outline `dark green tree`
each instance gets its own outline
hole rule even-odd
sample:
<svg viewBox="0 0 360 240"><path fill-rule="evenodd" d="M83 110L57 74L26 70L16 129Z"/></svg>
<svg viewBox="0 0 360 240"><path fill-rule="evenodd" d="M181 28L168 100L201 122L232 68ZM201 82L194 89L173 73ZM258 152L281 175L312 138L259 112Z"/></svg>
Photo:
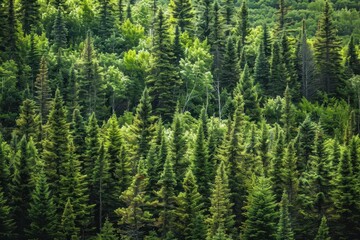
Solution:
<svg viewBox="0 0 360 240"><path fill-rule="evenodd" d="M76 216L73 209L70 198L68 198L64 207L63 213L61 219L61 234L63 238L63 239L70 240L71 240L77 237L79 234L78 235L79 230L76 226L75 224L75 220Z"/></svg>
<svg viewBox="0 0 360 240"><path fill-rule="evenodd" d="M104 224L101 230L96 239L97 240L117 240L119 239L116 234L116 229L114 228L112 223L107 219L106 219Z"/></svg>
<svg viewBox="0 0 360 240"><path fill-rule="evenodd" d="M228 91L231 92L233 91L235 87L239 80L238 62L234 39L233 37L229 36L227 39L226 44L223 62L221 80L220 87L223 88L227 88Z"/></svg>
<svg viewBox="0 0 360 240"><path fill-rule="evenodd" d="M196 25L197 31L197 36L202 40L204 40L209 37L210 33L211 10L211 3L213 3L209 0L202 0L197 2L196 7L196 19L197 27Z"/></svg>
<svg viewBox="0 0 360 240"><path fill-rule="evenodd" d="M265 55L267 60L270 60L271 52L271 39L269 33L268 28L266 24L264 24L263 27L263 32L261 40L264 50Z"/></svg>
<svg viewBox="0 0 360 240"><path fill-rule="evenodd" d="M4 35L4 39L2 40L5 51L8 58L14 60L18 60L19 50L18 41L19 43L18 35L17 22L15 6L15 0L8 0L7 2L5 20Z"/></svg>
<svg viewBox="0 0 360 240"><path fill-rule="evenodd" d="M320 226L319 226L317 234L314 240L331 240L329 232L329 229L327 225L327 220L325 216L323 216L321 220Z"/></svg>
<svg viewBox="0 0 360 240"><path fill-rule="evenodd" d="M33 30L39 27L38 25L40 21L40 5L38 1L39 0L32 0L28 1L26 0L22 0L21 3L20 14L21 12L21 19L23 31L26 34L30 34L32 30Z"/></svg>
<svg viewBox="0 0 360 240"><path fill-rule="evenodd" d="M299 174L301 174L307 169L310 156L313 153L314 149L314 141L316 133L315 129L315 125L311 120L309 116L307 116L304 121L300 126L298 135L297 140L297 146L296 146L298 154L298 161L297 168L299 172Z"/></svg>
<svg viewBox="0 0 360 240"><path fill-rule="evenodd" d="M98 152L100 144L99 132L99 128L95 114L96 113L92 113L88 121L86 128L86 135L85 139L86 151L85 155L84 160L82 163L82 168L84 175L86 175L88 179L91 179L92 177L93 170L98 157ZM89 183L90 190L92 188L91 184Z"/></svg>
<svg viewBox="0 0 360 240"><path fill-rule="evenodd" d="M35 97L39 112L40 117L40 121L41 123L45 123L47 118L46 118L49 112L50 101L51 95L51 90L49 84L48 73L47 62L44 56L41 59L39 73L37 76L35 83Z"/></svg>
<svg viewBox="0 0 360 240"><path fill-rule="evenodd" d="M286 5L286 1L284 0L279 0L278 3L278 10L277 14L279 15L278 18L279 18L278 21L279 21L278 24L279 31L285 31L286 23L286 15L288 10Z"/></svg>
<svg viewBox="0 0 360 240"><path fill-rule="evenodd" d="M258 50L258 54L256 58L254 70L254 78L255 84L259 84L264 92L268 89L270 78L270 68L268 60L264 50L264 46L263 43L261 43Z"/></svg>
<svg viewBox="0 0 360 240"><path fill-rule="evenodd" d="M65 22L63 17L63 13L60 7L57 10L57 14L54 22L53 29L52 33L53 37L54 50L57 52L59 49L60 48L66 48L67 40L67 35L68 31L65 25Z"/></svg>
<svg viewBox="0 0 360 240"><path fill-rule="evenodd" d="M3 191L2 187L0 185L0 233L0 237L5 240L9 239L9 240L14 236L15 224L15 223L11 215L11 210L12 210L8 203Z"/></svg>
<svg viewBox="0 0 360 240"><path fill-rule="evenodd" d="M299 175L297 169L297 158L296 151L294 147L294 142L290 141L285 150L283 161L283 164L284 168L282 174L283 181L285 188L286 192L287 192L290 205L292 205L294 202L296 198L298 190L299 184Z"/></svg>
<svg viewBox="0 0 360 240"><path fill-rule="evenodd" d="M247 203L246 209L247 211L245 215L247 220L243 224L243 230L242 239L256 239L260 240L263 239L265 240L276 239L276 231L277 213L275 210L276 204L274 195L271 189L272 188L269 181L265 177L260 177L257 182L249 193Z"/></svg>
<svg viewBox="0 0 360 240"><path fill-rule="evenodd" d="M345 65L347 69L348 72L349 70L352 74L359 75L360 73L360 60L356 51L353 35L351 35L349 42L347 51L346 56L346 60Z"/></svg>
<svg viewBox="0 0 360 240"><path fill-rule="evenodd" d="M280 212L279 221L277 229L276 240L294 240L294 234L292 230L291 223L290 215L289 212L289 208L288 195L284 190L280 204Z"/></svg>
<svg viewBox="0 0 360 240"><path fill-rule="evenodd" d="M118 14L118 19L120 24L122 24L123 23L125 18L124 9L125 5L124 0L118 0L118 6L117 4Z"/></svg>
<svg viewBox="0 0 360 240"><path fill-rule="evenodd" d="M104 40L105 40L111 36L115 27L115 20L114 16L113 9L112 1L108 0L99 0L100 4L99 9L100 7L99 18L99 27L98 32L99 30L99 35L103 41Z"/></svg>
<svg viewBox="0 0 360 240"><path fill-rule="evenodd" d="M229 31L232 26L233 20L234 10L235 6L234 5L234 1L230 0L226 0L222 2L222 6L224 10L223 12L224 16L223 16L226 27L226 29L227 35L228 35L230 31Z"/></svg>
<svg viewBox="0 0 360 240"><path fill-rule="evenodd" d="M315 52L315 57L320 76L320 80L322 89L327 93L332 95L337 93L338 89L341 85L340 79L341 67L341 54L340 56L341 43L336 34L336 28L333 21L332 16L333 11L330 5L329 1L325 1L325 5L322 16L319 21L319 26L316 35L316 40L314 44Z"/></svg>
<svg viewBox="0 0 360 240"><path fill-rule="evenodd" d="M270 95L275 97L282 94L285 90L286 84L286 74L286 69L281 55L279 43L278 42L274 42L272 51L272 55L270 63L270 81L272 83L268 85L269 89L269 93Z"/></svg>
<svg viewBox="0 0 360 240"><path fill-rule="evenodd" d="M174 18L174 22L179 26L181 32L188 31L191 35L193 32L193 22L194 14L192 4L193 3L189 0L171 0L169 4L170 9L172 17Z"/></svg>
<svg viewBox="0 0 360 240"><path fill-rule="evenodd" d="M282 131L280 131L275 145L274 150L270 172L270 177L272 184L272 188L275 195L277 201L280 201L283 192L284 186L283 178L282 174L286 171L287 171L284 167L283 162L285 146L285 141L284 136Z"/></svg>
<svg viewBox="0 0 360 240"><path fill-rule="evenodd" d="M86 151L86 144L85 140L86 136L86 128L84 120L79 109L75 108L72 114L72 120L70 124L70 131L73 143L75 148L74 153L82 165L84 162Z"/></svg>
<svg viewBox="0 0 360 240"><path fill-rule="evenodd" d="M248 16L248 9L247 5L246 0L243 0L239 11L238 13L237 28L237 32L240 36L240 42L242 47L244 47L247 42L247 36L249 35L250 31L249 21Z"/></svg>
<svg viewBox="0 0 360 240"><path fill-rule="evenodd" d="M16 119L16 125L17 127L16 132L19 137L21 136L25 136L28 141L32 136L33 140L38 141L39 131L39 118L37 114L35 112L36 108L35 103L33 100L27 99L23 101L22 106L20 106L20 113L18 119Z"/></svg>

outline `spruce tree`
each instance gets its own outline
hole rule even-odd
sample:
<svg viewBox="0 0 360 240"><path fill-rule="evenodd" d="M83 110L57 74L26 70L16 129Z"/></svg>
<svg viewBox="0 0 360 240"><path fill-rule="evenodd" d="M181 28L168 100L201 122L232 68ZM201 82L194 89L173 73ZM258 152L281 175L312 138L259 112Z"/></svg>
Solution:
<svg viewBox="0 0 360 240"><path fill-rule="evenodd" d="M171 0L169 4L170 9L172 17L174 18L175 22L179 27L181 32L188 31L191 35L193 32L193 22L194 14L192 4L193 3L189 0Z"/></svg>
<svg viewBox="0 0 360 240"><path fill-rule="evenodd" d="M156 17L154 33L153 46L154 62L151 69L149 77L147 80L147 84L149 88L149 94L152 100L152 105L156 114L161 116L167 123L173 115L176 104L177 89L181 82L178 75L174 61L175 56L172 50L172 45L168 31L169 27L162 9L160 9Z"/></svg>
<svg viewBox="0 0 360 240"><path fill-rule="evenodd" d="M100 4L99 9L100 7L99 18L99 35L103 41L110 37L112 33L115 26L115 19L113 15L113 6L111 1L109 0L99 0Z"/></svg>
<svg viewBox="0 0 360 240"><path fill-rule="evenodd" d="M264 50L265 55L267 60L269 61L270 60L271 52L271 39L269 33L268 28L266 24L264 24L263 27L263 32L261 40Z"/></svg>
<svg viewBox="0 0 360 240"><path fill-rule="evenodd" d="M171 160L171 156L168 156L164 165L164 168L159 180L158 185L160 186L160 190L157 193L160 208L159 217L157 221L159 225L159 229L162 237L165 238L174 234L175 232L175 215L176 217L175 211L177 207L177 200L175 194L176 180L176 176L173 170L173 164Z"/></svg>
<svg viewBox="0 0 360 240"><path fill-rule="evenodd" d="M294 202L296 198L298 190L299 184L299 174L296 167L297 163L297 160L296 151L294 147L294 142L290 141L285 150L283 161L283 165L284 167L282 173L283 182L285 187L286 192L287 192L290 205L292 205Z"/></svg>
<svg viewBox="0 0 360 240"><path fill-rule="evenodd" d="M118 10L118 19L120 24L122 24L123 23L125 18L124 13L124 7L125 5L124 0L118 0L117 8Z"/></svg>
<svg viewBox="0 0 360 240"><path fill-rule="evenodd" d="M211 10L211 3L213 3L209 0L201 0L197 2L196 9L196 17L197 27L196 25L197 31L197 36L202 40L204 40L209 37L210 33Z"/></svg>
<svg viewBox="0 0 360 240"><path fill-rule="evenodd" d="M358 75L360 74L360 60L357 54L354 42L353 34L352 36L351 34L350 38L346 55L346 60L345 65L348 71L349 71L353 74Z"/></svg>
<svg viewBox="0 0 360 240"><path fill-rule="evenodd" d="M31 239L35 238L44 239L52 239L57 235L58 223L56 211L52 195L49 188L43 167L40 172L38 172L35 184L35 188L32 193L29 210L28 211L29 216L30 224L29 228L25 230L27 237Z"/></svg>
<svg viewBox="0 0 360 240"><path fill-rule="evenodd" d="M261 87L263 91L267 90L269 85L270 77L270 70L269 61L268 63L267 57L265 53L265 49L263 44L262 42L259 46L258 52L255 63L254 72L254 78L255 84L259 84Z"/></svg>
<svg viewBox="0 0 360 240"><path fill-rule="evenodd" d="M88 120L88 122L86 126L86 133L85 142L86 148L84 160L82 163L82 166L83 174L87 176L88 179L92 179L91 178L95 164L96 161L98 157L98 152L100 144L99 128L95 114L96 113L93 113ZM89 186L91 190L92 186L89 182Z"/></svg>
<svg viewBox="0 0 360 240"><path fill-rule="evenodd" d="M224 0L226 1L222 2L222 6L224 10L223 13L224 17L223 15L224 22L226 26L226 30L227 34L225 35L229 35L230 29L232 27L234 11L234 1L230 0Z"/></svg>
<svg viewBox="0 0 360 240"><path fill-rule="evenodd" d="M325 5L322 16L320 17L318 29L316 33L316 40L314 44L315 52L315 57L316 61L319 71L322 90L331 95L337 94L338 89L341 85L340 79L341 67L340 60L341 62L340 48L341 50L341 44L336 34L336 29L332 17L332 13L333 11L330 5L329 1L325 1Z"/></svg>
<svg viewBox="0 0 360 240"><path fill-rule="evenodd" d="M321 220L320 226L319 226L317 234L314 240L331 240L329 233L329 229L327 225L327 220L325 216L323 216Z"/></svg>
<svg viewBox="0 0 360 240"><path fill-rule="evenodd" d="M285 104L283 105L282 112L281 122L282 122L285 133L285 141L287 142L292 138L292 134L293 130L292 127L294 124L294 115L292 101L292 97L291 95L289 86L287 84L284 94Z"/></svg>
<svg viewBox="0 0 360 240"><path fill-rule="evenodd" d="M280 212L279 221L277 229L276 240L294 240L294 233L292 232L291 221L289 211L289 207L288 196L286 192L284 190L280 204Z"/></svg>
<svg viewBox="0 0 360 240"><path fill-rule="evenodd" d="M276 230L277 214L275 210L276 204L274 195L271 189L271 186L267 178L260 177L255 184L250 192L248 196L246 209L247 211L245 215L247 220L243 224L243 230L242 239L247 240L249 239L266 240L276 239Z"/></svg>
<svg viewBox="0 0 360 240"><path fill-rule="evenodd" d="M26 34L30 34L33 29L40 26L36 26L39 24L40 18L40 5L37 0L22 0L21 3L21 7L20 9L23 32Z"/></svg>
<svg viewBox="0 0 360 240"><path fill-rule="evenodd" d="M227 39L226 44L223 62L221 80L221 85L220 83L221 88L226 88L229 92L233 91L236 85L239 80L239 77L237 56L235 46L234 38L230 36Z"/></svg>
<svg viewBox="0 0 360 240"><path fill-rule="evenodd" d="M299 172L299 174L301 174L307 169L310 156L313 153L314 149L314 141L316 132L315 131L315 126L313 122L311 120L309 116L307 116L304 121L300 126L298 135L297 139L297 143L298 161L297 168Z"/></svg>
<svg viewBox="0 0 360 240"><path fill-rule="evenodd" d="M51 108L46 126L46 136L43 142L43 147L42 158L45 163L46 167L46 171L49 181L49 183L53 192L54 196L58 197L59 191L59 186L60 176L65 173L62 167L62 163L66 162L68 155L69 128L69 124L67 122L67 112L63 104L63 101L59 90L57 89L53 100L51 104Z"/></svg>
<svg viewBox="0 0 360 240"><path fill-rule="evenodd" d="M234 216L232 209L233 205L230 200L231 196L231 192L230 192L228 175L226 169L225 162L221 161L218 167L210 199L211 205L209 210L210 214L207 220L208 228L207 239L211 239L217 232L221 227L225 233L231 235L234 233L234 223L235 225Z"/></svg>
<svg viewBox="0 0 360 240"><path fill-rule="evenodd" d="M248 9L247 5L246 0L243 0L239 11L238 13L237 32L240 36L240 42L242 47L244 47L247 42L247 38L250 32L250 29L248 15Z"/></svg>
<svg viewBox="0 0 360 240"><path fill-rule="evenodd" d="M44 56L41 59L39 73L37 76L35 83L36 92L35 97L36 101L39 112L41 124L46 122L46 117L49 111L50 100L51 96L51 92L49 84L47 62Z"/></svg>
<svg viewBox="0 0 360 240"><path fill-rule="evenodd" d="M5 240L9 239L10 240L14 235L15 223L11 215L12 210L8 203L3 191L2 187L0 186L0 234L0 238Z"/></svg>
<svg viewBox="0 0 360 240"><path fill-rule="evenodd" d="M181 234L182 239L189 239L198 240L206 238L206 232L204 220L204 205L202 200L202 196L198 193L198 186L194 175L190 167L189 168L182 183L184 191L179 194L178 198L179 206L177 209L177 213L180 217L180 226L179 231Z"/></svg>
<svg viewBox="0 0 360 240"><path fill-rule="evenodd" d="M53 29L52 33L53 37L54 50L57 52L58 50L62 48L66 48L67 40L67 35L68 31L65 25L64 19L63 17L63 13L60 7L57 10L57 14L54 22Z"/></svg>
<svg viewBox="0 0 360 240"><path fill-rule="evenodd" d="M18 45L19 43L17 26L18 28L15 5L15 0L8 0L7 2L5 20L4 34L4 38L2 41L2 43L5 49L6 54L8 58L14 60L18 60L18 55L19 47Z"/></svg>
<svg viewBox="0 0 360 240"><path fill-rule="evenodd" d="M22 106L20 106L20 113L18 119L16 119L16 124L17 128L16 131L19 137L20 136L25 136L28 141L32 136L33 140L38 141L39 131L39 122L38 115L36 115L35 110L36 108L34 100L27 99L23 101Z"/></svg>
<svg viewBox="0 0 360 240"><path fill-rule="evenodd" d="M79 109L76 108L72 113L72 120L70 124L70 130L73 143L75 148L74 153L80 162L82 165L83 163L85 158L86 150L86 144L85 140L86 134L86 128L84 120Z"/></svg>
<svg viewBox="0 0 360 240"><path fill-rule="evenodd" d="M138 166L137 173L133 177L130 186L121 194L120 199L124 206L115 210L115 213L120 217L119 222L121 228L120 232L123 237L127 237L133 239L142 239L146 226L152 222L152 215L147 209L150 203L146 191L148 183L148 178L145 167L145 163L141 160Z"/></svg>
<svg viewBox="0 0 360 240"><path fill-rule="evenodd" d="M115 232L115 228L114 228L112 223L107 219L106 220L101 230L96 239L97 240L118 240L118 238Z"/></svg>
<svg viewBox="0 0 360 240"><path fill-rule="evenodd" d="M277 201L280 201L283 192L284 186L283 178L282 174L287 170L285 169L284 168L283 161L285 145L284 141L285 141L282 130L279 134L275 147L274 146L274 151L270 173L270 177L272 184L272 188L275 195Z"/></svg>
<svg viewBox="0 0 360 240"><path fill-rule="evenodd" d="M76 229L75 222L76 215L74 213L70 198L67 199L63 212L61 220L61 234L63 239L70 240L75 239L78 234L79 231L77 227Z"/></svg>
<svg viewBox="0 0 360 240"><path fill-rule="evenodd" d="M287 7L286 6L285 0L279 0L278 5L278 12L277 12L279 16L278 15L278 19L279 17L278 22L279 20L278 25L279 23L278 27L280 31L284 31L285 30L286 22Z"/></svg>
<svg viewBox="0 0 360 240"><path fill-rule="evenodd" d="M278 42L274 42L272 50L272 55L270 63L270 79L271 83L269 86L269 94L274 97L280 95L284 92L286 85L286 71L284 63L281 55L279 43Z"/></svg>

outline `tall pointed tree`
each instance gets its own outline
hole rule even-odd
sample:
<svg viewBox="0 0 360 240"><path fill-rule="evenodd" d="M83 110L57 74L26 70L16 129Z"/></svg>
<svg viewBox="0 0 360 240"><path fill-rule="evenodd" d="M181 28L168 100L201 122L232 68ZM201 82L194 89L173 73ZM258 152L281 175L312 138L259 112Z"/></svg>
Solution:
<svg viewBox="0 0 360 240"><path fill-rule="evenodd" d="M26 0L22 0L21 3L20 14L21 12L21 18L23 30L25 34L30 34L33 29L36 28L40 21L40 5L38 1L39 0L32 0L28 1Z"/></svg>
<svg viewBox="0 0 360 240"><path fill-rule="evenodd" d="M181 32L187 31L188 33L192 34L193 32L193 22L194 14L192 4L193 3L189 0L171 0L169 4L170 9L173 19L174 17L175 22L179 27Z"/></svg>
<svg viewBox="0 0 360 240"><path fill-rule="evenodd" d="M323 216L321 220L320 226L319 226L317 234L314 240L331 240L329 232L329 229L327 225L327 220L325 216Z"/></svg>
<svg viewBox="0 0 360 240"><path fill-rule="evenodd" d="M270 63L270 79L271 83L269 86L269 93L270 95L275 97L282 94L284 92L286 85L286 69L281 55L279 43L278 42L274 42L272 50L272 55Z"/></svg>
<svg viewBox="0 0 360 240"><path fill-rule="evenodd" d="M41 58L39 74L37 76L35 83L35 89L36 87L35 94L36 92L35 97L38 107L39 111L41 124L46 122L46 118L49 111L51 92L49 84L47 62L44 56Z"/></svg>
<svg viewBox="0 0 360 240"><path fill-rule="evenodd" d="M104 40L105 40L110 37L115 27L115 19L114 17L112 1L108 0L99 0L100 4L99 9L100 7L99 18L99 36Z"/></svg>
<svg viewBox="0 0 360 240"><path fill-rule="evenodd" d="M238 62L237 57L234 38L230 35L227 39L226 44L223 62L221 80L221 85L220 83L221 88L227 88L228 91L231 92L233 91L236 85L239 80Z"/></svg>
<svg viewBox="0 0 360 240"><path fill-rule="evenodd" d="M356 52L356 48L354 42L354 38L352 34L350 37L350 38L346 55L346 59L345 66L349 69L346 69L352 73L352 74L359 75L360 73L360 60L357 53Z"/></svg>
<svg viewBox="0 0 360 240"><path fill-rule="evenodd" d="M288 206L289 208L288 196L286 192L284 190L280 204L280 212L279 221L277 229L276 240L294 240L294 234L292 230L291 223L291 221Z"/></svg>
<svg viewBox="0 0 360 240"><path fill-rule="evenodd" d="M79 229L75 227L75 220L76 216L74 213L73 206L72 206L70 198L68 198L65 205L61 219L61 234L63 238L67 240L71 240L75 238L79 235L78 233Z"/></svg>
<svg viewBox="0 0 360 240"><path fill-rule="evenodd" d="M54 22L53 29L52 33L53 37L54 50L57 51L61 48L66 48L67 40L67 34L68 32L64 22L63 13L61 8L58 8L57 10L57 14Z"/></svg>
<svg viewBox="0 0 360 240"><path fill-rule="evenodd" d="M38 141L39 131L39 118L37 114L36 116L35 110L36 108L34 100L27 99L23 101L22 106L20 106L20 113L18 118L16 121L17 130L16 131L19 137L20 136L25 136L28 141L32 136L33 140Z"/></svg>
<svg viewBox="0 0 360 240"><path fill-rule="evenodd" d="M263 44L262 42L259 46L258 54L256 58L254 70L254 78L255 84L259 84L262 88L263 91L266 92L265 90L268 89L270 78L270 68L269 63L267 59L267 57L265 53L265 49Z"/></svg>

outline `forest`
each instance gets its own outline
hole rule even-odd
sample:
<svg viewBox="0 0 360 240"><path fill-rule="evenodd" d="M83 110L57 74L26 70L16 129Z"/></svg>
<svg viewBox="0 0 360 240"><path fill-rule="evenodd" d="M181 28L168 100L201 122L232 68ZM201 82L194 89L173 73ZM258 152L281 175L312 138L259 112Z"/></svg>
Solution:
<svg viewBox="0 0 360 240"><path fill-rule="evenodd" d="M0 240L161 240L360 240L360 0L0 0Z"/></svg>

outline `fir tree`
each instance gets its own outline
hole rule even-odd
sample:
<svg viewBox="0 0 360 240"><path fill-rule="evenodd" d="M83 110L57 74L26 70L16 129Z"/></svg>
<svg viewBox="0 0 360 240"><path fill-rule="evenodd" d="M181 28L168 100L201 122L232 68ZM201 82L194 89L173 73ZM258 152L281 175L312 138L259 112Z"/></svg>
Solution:
<svg viewBox="0 0 360 240"><path fill-rule="evenodd" d="M18 42L18 35L16 14L15 5L15 0L8 0L7 3L6 15L5 24L4 39L2 40L8 59L17 60L18 60L18 49L19 51Z"/></svg>
<svg viewBox="0 0 360 240"><path fill-rule="evenodd" d="M271 52L271 40L268 29L266 24L264 24L263 27L263 32L261 40L264 50L265 55L267 60L270 60Z"/></svg>
<svg viewBox="0 0 360 240"><path fill-rule="evenodd" d="M96 240L118 240L118 238L115 233L115 230L112 223L107 219L106 220L102 228L101 229L100 233L97 237Z"/></svg>
<svg viewBox="0 0 360 240"><path fill-rule="evenodd" d="M248 16L248 9L247 5L246 0L243 0L239 11L238 14L238 20L237 27L237 31L240 36L240 38L241 46L244 47L247 42L247 36L249 35L250 31L249 21Z"/></svg>
<svg viewBox="0 0 360 240"><path fill-rule="evenodd" d="M234 1L230 0L226 0L221 4L223 4L224 12L224 18L223 16L226 26L226 30L227 34L225 35L228 35L230 31L229 30L232 26L233 21L234 7Z"/></svg>
<svg viewBox="0 0 360 240"><path fill-rule="evenodd" d="M38 141L39 120L38 117L35 112L36 107L34 101L29 99L27 99L23 101L22 106L20 106L20 113L18 118L16 121L17 130L16 131L19 137L20 136L25 136L28 141L32 136L33 140Z"/></svg>
<svg viewBox="0 0 360 240"><path fill-rule="evenodd" d="M270 69L269 62L268 62L263 43L261 43L258 50L258 54L256 58L254 70L254 79L255 83L260 85L261 86L263 90L268 89L270 78L269 79L270 73Z"/></svg>
<svg viewBox="0 0 360 240"><path fill-rule="evenodd" d="M179 27L181 32L187 31L191 34L193 31L193 20L194 16L192 4L190 0L171 0L169 4L170 9L173 19L174 17L175 22Z"/></svg>
<svg viewBox="0 0 360 240"><path fill-rule="evenodd" d="M45 58L44 55L41 59L40 66L39 74L37 76L35 84L36 91L35 92L35 97L38 107L40 118L41 123L45 123L46 121L46 117L49 111L51 92L49 84L47 63Z"/></svg>
<svg viewBox="0 0 360 240"><path fill-rule="evenodd" d="M279 16L279 20L277 21L279 21L278 26L280 31L284 31L285 30L286 20L287 8L285 2L285 0L279 0L278 12L277 12Z"/></svg>
<svg viewBox="0 0 360 240"><path fill-rule="evenodd" d="M230 36L227 39L226 44L224 58L222 69L221 84L221 88L227 88L228 91L231 92L233 91L239 79L237 55L236 52L234 38Z"/></svg>
<svg viewBox="0 0 360 240"><path fill-rule="evenodd" d="M93 113L88 120L88 122L86 128L86 135L85 139L86 151L85 155L84 160L82 163L82 167L84 175L86 175L90 180L93 173L94 166L98 156L98 152L100 144L99 133L99 128L95 114L96 113ZM91 190L91 185L89 185Z"/></svg>
<svg viewBox="0 0 360 240"><path fill-rule="evenodd" d="M347 51L346 56L346 60L345 64L348 70L349 71L353 74L358 75L360 74L360 60L357 54L355 46L354 41L353 35L351 35L349 42Z"/></svg>
<svg viewBox="0 0 360 240"><path fill-rule="evenodd" d="M15 228L15 223L11 215L11 210L12 210L9 205L4 194L2 187L0 186L0 234L0 238L7 240L7 239L11 240L14 235L13 236L13 232Z"/></svg>
<svg viewBox="0 0 360 240"><path fill-rule="evenodd" d="M70 198L68 198L65 205L61 220L62 237L67 240L71 240L75 238L78 234L78 230L75 225L75 220L76 216L74 213Z"/></svg>
<svg viewBox="0 0 360 240"><path fill-rule="evenodd" d="M113 9L112 2L109 0L99 0L100 4L99 9L100 7L99 20L99 36L104 40L105 40L110 37L115 26L115 19L113 15Z"/></svg>
<svg viewBox="0 0 360 240"><path fill-rule="evenodd" d="M277 230L276 239L277 240L294 240L294 233L292 232L291 221L288 207L289 207L288 199L288 195L284 190L280 204L280 216Z"/></svg>
<svg viewBox="0 0 360 240"><path fill-rule="evenodd" d="M297 145L298 157L299 157L298 161L297 168L300 174L302 174L307 168L310 157L314 150L314 141L316 132L315 131L315 126L313 122L311 120L309 116L307 116L303 123L300 126L298 135L297 140L298 140Z"/></svg>
<svg viewBox="0 0 360 240"><path fill-rule="evenodd" d="M324 91L329 94L337 94L337 88L341 86L340 82L341 64L340 66L341 56L339 51L341 47L340 42L336 34L336 29L332 17L332 13L333 11L328 1L326 1L322 16L319 21L319 26L316 35L316 40L314 45L316 62L319 69L321 85Z"/></svg>
<svg viewBox="0 0 360 240"><path fill-rule="evenodd" d="M68 112L72 112L76 109L79 109L80 111L79 100L79 85L77 77L75 73L75 68L76 67L72 66L69 71L69 75L67 81L67 85L65 88L65 92L64 96L66 100L68 110L70 111Z"/></svg>
<svg viewBox="0 0 360 240"><path fill-rule="evenodd" d="M38 172L35 184L35 188L32 193L32 195L28 212L29 216L30 224L29 228L25 230L27 235L30 239L34 238L45 239L53 239L56 235L58 225L57 220L56 209L54 203L53 198L51 194L43 168L42 167L39 173Z"/></svg>
<svg viewBox="0 0 360 240"><path fill-rule="evenodd" d="M124 13L124 9L125 3L124 5L124 0L118 0L118 6L117 4L118 12L118 19L120 24L122 24L123 23L125 18Z"/></svg>
<svg viewBox="0 0 360 240"><path fill-rule="evenodd" d="M269 182L266 178L261 177L253 188L250 192L247 199L248 204L246 207L246 220L243 225L243 230L242 239L256 239L260 240L263 239L265 240L276 239L276 228L277 214L275 210L276 205L275 201L275 197L272 192Z"/></svg>
<svg viewBox="0 0 360 240"><path fill-rule="evenodd" d="M20 14L21 12L21 18L23 30L25 34L30 34L33 29L36 28L39 23L40 19L40 5L37 0L32 0L28 1L26 0L22 0L21 3Z"/></svg>
<svg viewBox="0 0 360 240"><path fill-rule="evenodd" d="M217 232L221 228L223 228L224 232L228 234L233 234L233 230L235 222L234 217L232 210L233 204L230 200L231 193L230 192L228 176L226 170L225 163L222 161L218 167L212 192L210 199L211 203L210 210L210 215L206 222L209 224L207 239L211 239Z"/></svg>
<svg viewBox="0 0 360 240"><path fill-rule="evenodd" d="M269 86L269 93L270 95L276 97L274 96L280 95L284 92L286 85L286 71L284 63L281 55L279 43L278 42L274 42L272 51L272 55L270 65L270 79L271 83Z"/></svg>
<svg viewBox="0 0 360 240"><path fill-rule="evenodd" d="M65 162L68 156L69 125L66 120L67 116L67 111L63 105L63 101L59 90L57 89L53 100L51 104L51 108L46 126L46 137L43 142L43 147L42 158L46 166L46 170L50 185L54 195L57 197L59 193L59 186L60 176L64 173L61 164Z"/></svg>
<svg viewBox="0 0 360 240"><path fill-rule="evenodd" d="M289 86L287 85L284 93L285 103L282 110L282 115L281 122L283 123L283 127L285 132L285 141L287 142L291 139L292 135L292 128L294 121L294 117L292 101L292 97L291 95Z"/></svg>
<svg viewBox="0 0 360 240"><path fill-rule="evenodd" d="M289 199L290 205L295 201L298 189L299 183L299 179L298 181L299 175L296 167L297 163L297 159L296 152L294 147L294 143L295 142L291 141L285 150L283 161L284 168L282 174L283 182Z"/></svg>
<svg viewBox="0 0 360 240"><path fill-rule="evenodd" d="M160 9L157 15L155 24L153 44L154 62L151 71L151 73L147 81L147 85L149 86L149 94L152 99L152 105L156 114L161 116L165 121L169 121L173 115L173 109L175 109L177 98L176 100L178 86L180 85L180 80L176 70L176 66L174 63L175 56L172 49L170 38L168 31L168 24L165 18L163 11Z"/></svg>
<svg viewBox="0 0 360 240"><path fill-rule="evenodd" d="M184 191L180 193L178 197L179 205L177 209L177 214L180 216L181 226L179 230L183 239L191 239L196 240L205 239L206 231L204 221L204 207L202 201L202 196L198 193L198 188L195 177L193 174L191 169L189 168L182 183Z"/></svg>
<svg viewBox="0 0 360 240"><path fill-rule="evenodd" d="M132 239L142 239L144 232L145 227L152 222L152 216L150 212L146 208L150 205L148 197L146 193L146 189L148 184L148 177L146 171L144 167L144 162L140 161L138 168L137 173L133 176L131 184L128 189L123 192L120 197L121 202L125 204L124 207L115 210L116 214L120 217L119 223L121 227L121 234Z"/></svg>
<svg viewBox="0 0 360 240"><path fill-rule="evenodd" d="M314 240L331 240L329 233L329 229L327 225L327 220L325 216L323 216L321 220L321 223L318 229L318 231L316 236Z"/></svg>
<svg viewBox="0 0 360 240"><path fill-rule="evenodd" d="M86 134L86 128L85 123L79 109L75 108L72 114L72 120L70 124L70 130L73 143L75 148L74 153L80 162L81 163L83 163L86 156L85 157L86 151L86 144L85 140Z"/></svg>
<svg viewBox="0 0 360 240"><path fill-rule="evenodd" d="M57 14L54 22L53 29L52 33L54 41L54 50L57 51L61 48L65 48L67 43L67 32L68 32L63 18L63 14L61 8L58 8L57 10Z"/></svg>
<svg viewBox="0 0 360 240"><path fill-rule="evenodd" d="M210 33L211 10L211 1L209 0L202 0L197 2L196 9L197 35L201 40L204 40L209 37Z"/></svg>
<svg viewBox="0 0 360 240"><path fill-rule="evenodd" d="M284 186L283 178L282 174L286 171L284 168L283 161L285 145L284 141L285 141L282 130L279 134L275 147L273 156L271 169L270 173L270 177L272 184L273 190L277 201L280 201L283 192Z"/></svg>

